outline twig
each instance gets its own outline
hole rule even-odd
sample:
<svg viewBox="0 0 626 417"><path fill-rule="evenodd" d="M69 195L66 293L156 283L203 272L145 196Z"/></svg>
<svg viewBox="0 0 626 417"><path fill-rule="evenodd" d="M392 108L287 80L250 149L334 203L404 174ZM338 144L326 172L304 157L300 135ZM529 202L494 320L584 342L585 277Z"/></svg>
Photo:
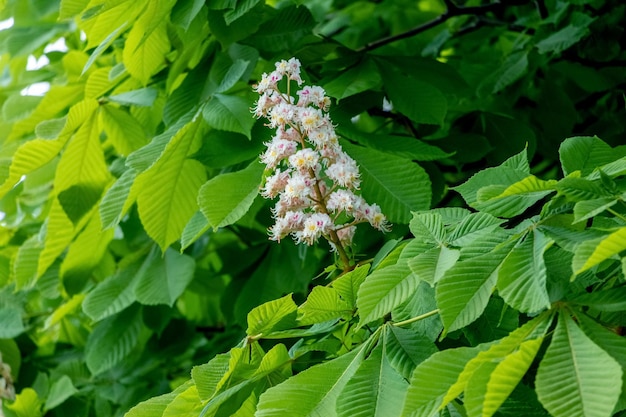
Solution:
<svg viewBox="0 0 626 417"><path fill-rule="evenodd" d="M416 35L443 23L453 17L464 15L483 15L491 11L496 11L504 6L497 0L489 4L478 6L458 6L451 0L444 0L447 10L442 14L434 19L405 32L378 40L370 43L359 49L358 52L367 52L402 39L408 38Z"/></svg>
<svg viewBox="0 0 626 417"><path fill-rule="evenodd" d="M392 323L392 325L397 327L407 325L427 318L435 315L439 313L439 309L436 309L429 312L423 314L403 321Z"/></svg>

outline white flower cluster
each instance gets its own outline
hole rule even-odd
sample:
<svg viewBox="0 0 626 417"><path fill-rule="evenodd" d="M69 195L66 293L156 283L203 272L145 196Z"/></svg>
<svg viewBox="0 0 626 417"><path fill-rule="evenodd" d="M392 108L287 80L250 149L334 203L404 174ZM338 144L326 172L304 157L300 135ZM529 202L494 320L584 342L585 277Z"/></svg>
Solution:
<svg viewBox="0 0 626 417"><path fill-rule="evenodd" d="M296 92L297 99L290 94L292 80L300 86L304 83L300 76L300 62L294 58L277 62L275 71L263 75L261 81L253 87L260 95L253 112L257 118L264 117L269 121L267 125L277 131L271 141L266 143L267 148L260 158L269 172L261 191L263 197L271 199L278 198L273 214L276 223L269 230L271 239L278 241L290 234L297 243L314 244L322 235L330 242L333 249L337 251L337 245L350 246L358 223L368 222L374 227L382 231L388 231L390 226L386 218L377 204L369 204L354 192L360 186L360 176L357 163L341 149L333 124L327 113L331 101L320 86L305 86ZM279 90L279 83L286 78L286 92Z"/></svg>

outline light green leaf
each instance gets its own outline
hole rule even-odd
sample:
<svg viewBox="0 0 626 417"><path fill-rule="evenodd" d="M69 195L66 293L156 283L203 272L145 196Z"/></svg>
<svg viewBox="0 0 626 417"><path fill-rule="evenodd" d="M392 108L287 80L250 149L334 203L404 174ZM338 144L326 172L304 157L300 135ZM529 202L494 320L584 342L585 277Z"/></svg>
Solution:
<svg viewBox="0 0 626 417"><path fill-rule="evenodd" d="M577 275L618 254L626 248L626 227L622 227L616 231L602 238L585 241L578 246L574 254L573 265L574 273Z"/></svg>
<svg viewBox="0 0 626 417"><path fill-rule="evenodd" d="M446 334L466 326L478 318L484 310L495 287L497 279L497 271L507 253L503 250L496 252L490 252L477 257L458 262L443 275L436 288L436 298L440 311L440 315L444 325Z"/></svg>
<svg viewBox="0 0 626 417"><path fill-rule="evenodd" d="M181 237L181 251L183 251L187 248L203 235L210 227L208 221L202 212L198 210L192 217L187 225L186 225Z"/></svg>
<svg viewBox="0 0 626 417"><path fill-rule="evenodd" d="M162 417L194 417L200 415L203 406L198 395L197 389L195 385L191 385L181 392L170 402L166 405L163 411Z"/></svg>
<svg viewBox="0 0 626 417"><path fill-rule="evenodd" d="M383 351L383 345L379 344L362 363L343 389L337 400L337 416L342 417L377 417L386 417L401 416L401 407L408 384L404 378L392 367Z"/></svg>
<svg viewBox="0 0 626 417"><path fill-rule="evenodd" d="M421 241L431 243L435 245L445 244L447 232L441 214L434 212L424 212L422 213L413 213L413 217L409 223L409 227L414 236Z"/></svg>
<svg viewBox="0 0 626 417"><path fill-rule="evenodd" d="M357 305L360 318L358 326L362 326L370 322L381 318L412 296L417 287L419 280L411 271L406 263L402 263L376 270L367 277L359 289L357 301Z"/></svg>
<svg viewBox="0 0 626 417"><path fill-rule="evenodd" d="M305 325L324 322L333 319L340 318L349 319L352 315L352 309L350 305L340 297L340 293L335 288L322 286L318 285L310 292L305 303L298 308L299 315L298 322L301 325Z"/></svg>
<svg viewBox="0 0 626 417"><path fill-rule="evenodd" d="M206 182L200 189L198 195L198 202L201 210L211 226L215 229L232 224L244 216L258 194L263 167L258 161L254 160L248 167L240 171L219 175Z"/></svg>
<svg viewBox="0 0 626 417"><path fill-rule="evenodd" d="M149 107L153 105L156 99L158 94L157 90L151 87L147 87L112 95L107 98L111 101L123 105L130 106Z"/></svg>
<svg viewBox="0 0 626 417"><path fill-rule="evenodd" d="M432 416L440 408L444 396L455 382L467 363L486 347L482 346L472 347L466 347L447 349L434 354L417 366L411 378L404 405L402 415L408 417L421 417ZM433 379L433 375L438 376Z"/></svg>
<svg viewBox="0 0 626 417"><path fill-rule="evenodd" d="M148 305L165 304L171 306L179 298L193 278L195 269L195 262L193 258L187 255L182 254L172 248L168 248L162 257L155 249L151 253L146 259L137 274L137 282L134 288L136 299L140 302Z"/></svg>
<svg viewBox="0 0 626 417"><path fill-rule="evenodd" d="M204 107L202 111L203 116L208 125L216 129L244 134L249 139L251 139L251 130L255 120L250 113L249 109L250 105L249 101L242 97L220 94L214 94L209 101Z"/></svg>
<svg viewBox="0 0 626 417"><path fill-rule="evenodd" d="M311 367L290 378L286 381L265 391L260 397L256 417L282 417L286 416L295 417L337 417L336 402L343 389L355 373L363 360L364 348L357 348L351 352L329 361Z"/></svg>
<svg viewBox="0 0 626 417"><path fill-rule="evenodd" d="M112 144L119 154L125 156L140 148L146 144L147 140L146 136L142 127L136 119L127 112L110 105L101 106L100 115L100 119L104 130L107 135L107 139Z"/></svg>
<svg viewBox="0 0 626 417"><path fill-rule="evenodd" d="M476 240L477 239L494 232L504 221L493 216L487 213L477 212L469 215L463 218L450 234L447 240L454 246L463 247Z"/></svg>
<svg viewBox="0 0 626 417"><path fill-rule="evenodd" d="M365 279L369 271L369 265L365 264L357 267L351 271L339 277L332 282L332 287L336 289L343 300L347 302L351 309L355 307L356 303L358 290Z"/></svg>
<svg viewBox="0 0 626 417"><path fill-rule="evenodd" d="M62 375L59 379L54 382L50 388L44 407L45 410L53 409L78 392L77 388L74 385L70 377L66 375Z"/></svg>
<svg viewBox="0 0 626 417"><path fill-rule="evenodd" d="M277 331L295 327L295 323L297 307L292 298L291 293L279 299L270 301L260 305L251 310L247 317L248 328L246 333L251 336L270 334L273 331Z"/></svg>
<svg viewBox="0 0 626 417"><path fill-rule="evenodd" d="M143 326L140 308L136 305L128 308L120 313L97 324L93 331L89 336L85 348L85 359L87 366L94 376L110 369L120 362L136 347L139 340L139 336Z"/></svg>
<svg viewBox="0 0 626 417"><path fill-rule="evenodd" d="M538 397L543 406L555 417L610 417L621 392L622 380L622 370L617 362L583 333L566 311L559 314L559 320L551 342L538 368L536 380L536 389Z"/></svg>
<svg viewBox="0 0 626 417"><path fill-rule="evenodd" d="M191 381L188 382L181 385L174 390L172 392L151 398L136 405L127 412L123 417L162 417L165 410L170 403L180 394L186 391L191 385Z"/></svg>
<svg viewBox="0 0 626 417"><path fill-rule="evenodd" d="M146 33L149 23L142 19L133 25L127 37L123 51L123 61L128 72L134 77L141 81L143 85L146 85L150 79L159 69L165 65L165 55L170 51L170 44L167 32L167 23L163 22L148 34ZM156 5L152 7L160 7Z"/></svg>
<svg viewBox="0 0 626 417"><path fill-rule="evenodd" d="M617 197L605 197L596 199L581 201L577 202L574 207L574 223L582 222L599 214L610 208L618 202Z"/></svg>
<svg viewBox="0 0 626 417"><path fill-rule="evenodd" d="M107 229L116 226L127 212L136 199L136 189L133 194L132 186L136 178L136 171L129 167L122 175L105 193L99 205L99 210L103 229Z"/></svg>
<svg viewBox="0 0 626 417"><path fill-rule="evenodd" d="M10 412L13 413L9 416L22 417L42 417L43 415L42 406L43 404L36 391L31 388L24 388L20 393L16 395L16 400L12 403L4 403L4 407Z"/></svg>
<svg viewBox="0 0 626 417"><path fill-rule="evenodd" d="M522 342L516 351L508 355L501 361L497 364L491 373L487 384L482 406L482 412L481 417L490 417L496 412L513 391L527 371L534 360L543 341L543 337Z"/></svg>
<svg viewBox="0 0 626 417"><path fill-rule="evenodd" d="M477 200L471 205L478 210L490 213L495 216L508 218L516 216L520 214L541 199L553 192L557 183L555 180L543 181L532 175L507 186L503 185L491 185L480 188L476 195Z"/></svg>
<svg viewBox="0 0 626 417"><path fill-rule="evenodd" d="M139 214L146 231L159 245L163 252L173 242L179 239L187 223L198 209L197 202L197 193L206 179L206 171L202 164L186 157L193 151L195 135L199 125L199 119L196 119L188 129L184 128L171 139L156 162L144 172L138 175L135 181L137 187L137 202Z"/></svg>
<svg viewBox="0 0 626 417"><path fill-rule="evenodd" d="M411 270L419 279L424 281L433 286L439 281L446 271L452 267L458 261L460 254L460 250L455 249L451 249L446 246L439 246L431 249L409 260L408 264Z"/></svg>
<svg viewBox="0 0 626 417"><path fill-rule="evenodd" d="M212 397L215 393L219 383L229 370L230 354L218 354L211 359L208 363L193 367L191 373L192 378L198 390L198 394L201 400L205 401Z"/></svg>
<svg viewBox="0 0 626 417"><path fill-rule="evenodd" d="M543 254L554 242L537 229L534 229L511 251L502 264L498 272L497 286L499 295L512 307L524 313L535 313L550 307L550 299L546 288L547 274Z"/></svg>
<svg viewBox="0 0 626 417"><path fill-rule="evenodd" d="M430 206L431 184L428 175L418 164L406 159L387 154L383 154L374 150L356 146L343 142L342 145L349 155L355 159L361 171L363 196L369 202L379 204L384 214L394 223L408 223L411 218L411 211L427 210Z"/></svg>

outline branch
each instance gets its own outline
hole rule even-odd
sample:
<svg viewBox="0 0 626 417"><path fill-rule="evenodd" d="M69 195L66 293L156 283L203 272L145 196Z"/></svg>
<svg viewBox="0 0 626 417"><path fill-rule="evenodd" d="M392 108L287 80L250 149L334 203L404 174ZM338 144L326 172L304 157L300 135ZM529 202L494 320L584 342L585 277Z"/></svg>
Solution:
<svg viewBox="0 0 626 417"><path fill-rule="evenodd" d="M483 15L489 12L494 12L500 10L504 5L497 0L492 3L479 6L458 6L451 0L444 0L447 9L444 13L430 21L416 27L406 32L384 38L370 43L359 49L358 52L367 52L402 39L408 38L416 35L443 23L453 17L464 15Z"/></svg>

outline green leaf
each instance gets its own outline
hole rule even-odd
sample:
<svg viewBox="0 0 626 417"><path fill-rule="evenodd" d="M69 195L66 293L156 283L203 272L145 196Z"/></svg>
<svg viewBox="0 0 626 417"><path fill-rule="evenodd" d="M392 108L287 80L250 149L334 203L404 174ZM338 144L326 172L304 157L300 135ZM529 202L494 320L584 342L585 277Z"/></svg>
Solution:
<svg viewBox="0 0 626 417"><path fill-rule="evenodd" d="M172 10L171 16L171 20L173 24L178 25L187 31L190 27L191 23L198 14L205 3L204 0L187 0L183 1L180 1L175 4Z"/></svg>
<svg viewBox="0 0 626 417"><path fill-rule="evenodd" d="M203 108L202 113L204 119L208 125L216 129L228 131L242 134L251 139L251 130L255 120L250 113L248 100L241 97L222 94L214 94L209 101Z"/></svg>
<svg viewBox="0 0 626 417"><path fill-rule="evenodd" d="M94 376L110 369L123 360L137 345L139 341L139 336L143 326L140 308L135 305L112 317L106 319L97 324L93 331L89 336L85 348L85 358L87 366Z"/></svg>
<svg viewBox="0 0 626 417"><path fill-rule="evenodd" d="M324 322L333 319L341 318L348 319L352 316L352 309L350 305L340 297L340 293L335 288L320 286L318 285L310 292L305 303L300 306L298 310L300 315L298 321L300 325L305 325Z"/></svg>
<svg viewBox="0 0 626 417"><path fill-rule="evenodd" d="M376 270L369 275L360 287L358 292L357 305L360 318L358 326L362 326L370 322L381 318L412 296L417 287L419 280L411 271L406 263L402 263Z"/></svg>
<svg viewBox="0 0 626 417"><path fill-rule="evenodd" d="M528 234L509 254L503 262L498 273L497 287L499 295L512 307L524 313L536 313L550 307L550 299L546 288L547 276L546 267L543 254L554 243L546 235L535 229Z"/></svg>
<svg viewBox="0 0 626 417"><path fill-rule="evenodd" d="M482 417L489 417L495 414L500 407L511 394L531 365L534 360L543 341L543 337L522 342L516 351L506 356L503 360L498 363L490 374L482 404Z"/></svg>
<svg viewBox="0 0 626 417"><path fill-rule="evenodd" d="M578 42L590 33L588 28L588 24L583 26L578 26L571 24L551 34L537 43L536 46L540 54L545 54L549 52L556 53L560 53Z"/></svg>
<svg viewBox="0 0 626 417"><path fill-rule="evenodd" d="M585 241L578 246L574 254L573 265L574 273L577 275L618 254L626 248L626 227L623 227L610 234L602 238Z"/></svg>
<svg viewBox="0 0 626 417"><path fill-rule="evenodd" d="M0 306L0 339L2 338L11 339L16 337L25 331L22 319L22 311L16 307L8 306Z"/></svg>
<svg viewBox="0 0 626 417"><path fill-rule="evenodd" d="M346 301L352 310L356 305L356 303L358 290L365 279L369 271L369 265L365 264L357 267L351 271L339 277L332 282L332 287L337 290L342 299Z"/></svg>
<svg viewBox="0 0 626 417"><path fill-rule="evenodd" d="M391 366L401 375L408 380L417 366L437 351L435 344L421 334L416 332L412 329L399 327L391 325L386 327L384 335L384 353Z"/></svg>
<svg viewBox="0 0 626 417"><path fill-rule="evenodd" d="M404 405L402 415L407 417L424 416L431 416L440 408L444 396L455 382L467 363L486 347L480 346L471 348L466 347L447 349L434 354L417 366L411 378ZM438 375L434 379L433 375Z"/></svg>
<svg viewBox="0 0 626 417"><path fill-rule="evenodd" d="M172 248L168 248L162 257L155 249L151 253L146 259L137 274L137 282L134 288L136 299L143 304L151 305L164 304L171 306L179 298L193 278L195 269L195 263L194 259L187 255L182 254Z"/></svg>
<svg viewBox="0 0 626 417"><path fill-rule="evenodd" d="M442 125L444 121L448 108L447 99L439 89L430 84L418 80L412 77L408 77L397 71L391 70L387 65L379 65L383 80L384 86L389 98L395 109L407 116L414 122L428 124Z"/></svg>
<svg viewBox="0 0 626 417"><path fill-rule="evenodd" d="M181 237L181 251L183 251L187 248L203 235L210 227L208 221L201 211L197 211L192 217L187 225L186 225Z"/></svg>
<svg viewBox="0 0 626 417"><path fill-rule="evenodd" d="M215 229L229 225L234 223L244 216L252 204L258 193L263 170L263 166L255 159L248 167L240 171L218 175L207 182L200 188L198 195L198 203L202 212L211 226Z"/></svg>
<svg viewBox="0 0 626 417"><path fill-rule="evenodd" d="M439 306L441 318L444 324L446 333L462 328L474 321L482 314L496 285L497 279L497 270L507 254L503 249L496 252L492 252L456 263L452 268L448 269L437 285L436 290L437 305Z"/></svg>
<svg viewBox="0 0 626 417"><path fill-rule="evenodd" d="M76 225L95 205L99 201L103 190L101 186L96 184L82 184L75 184L62 191L58 195L58 200L67 216Z"/></svg>
<svg viewBox="0 0 626 417"><path fill-rule="evenodd" d="M377 416L384 417L401 416L401 404L402 404L408 384L404 378L392 367L383 351L383 345L379 344L362 363L343 389L337 400L337 416L373 417Z"/></svg>
<svg viewBox="0 0 626 417"><path fill-rule="evenodd" d="M616 361L585 335L570 317L568 312L563 311L559 316L559 320L552 340L538 369L536 380L536 391L542 405L555 417L610 417L621 392L622 378L622 369Z"/></svg>
<svg viewBox="0 0 626 417"><path fill-rule="evenodd" d="M54 408L58 406L78 392L77 388L74 385L70 377L66 375L62 375L59 379L54 382L50 388L44 407L45 410L49 410Z"/></svg>
<svg viewBox="0 0 626 417"><path fill-rule="evenodd" d="M158 95L158 90L151 87L146 87L117 94L107 97L111 101L123 105L130 106L149 107L153 105Z"/></svg>
<svg viewBox="0 0 626 417"><path fill-rule="evenodd" d="M563 141L559 149L559 154L564 175L568 176L575 171L581 171L582 176L586 176L592 172L598 167L616 160L616 153L610 146L596 136L592 137L575 137L569 138Z"/></svg>
<svg viewBox="0 0 626 417"><path fill-rule="evenodd" d="M452 246L463 247L475 241L480 238L493 233L504 221L493 216L487 213L477 212L469 215L463 218L450 234L447 239Z"/></svg>
<svg viewBox="0 0 626 417"><path fill-rule="evenodd" d="M456 263L460 256L460 250L454 249L450 249L445 246L439 246L431 249L409 260L408 264L411 270L419 279L424 281L433 286L438 282L447 270L448 270Z"/></svg>
<svg viewBox="0 0 626 417"><path fill-rule="evenodd" d="M103 229L111 228L117 225L133 204L137 194L132 192L132 186L136 178L136 171L130 167L122 175L105 193L100 203L99 208Z"/></svg>
<svg viewBox="0 0 626 417"><path fill-rule="evenodd" d="M149 168L137 176L135 183L137 187L137 202L139 214L146 231L159 245L163 252L173 242L179 239L187 223L198 209L197 202L197 193L207 177L205 169L198 161L186 158L192 152L196 133L200 122L197 118L191 125L187 125L174 135L156 162Z"/></svg>
<svg viewBox="0 0 626 417"><path fill-rule="evenodd" d="M247 317L248 327L246 333L251 336L262 335L269 334L274 331L278 331L290 328L295 327L295 323L297 307L292 298L291 293L279 299L267 302L258 306L251 310Z"/></svg>
<svg viewBox="0 0 626 417"><path fill-rule="evenodd" d="M167 27L166 22L163 22L147 34L150 25L154 24L152 20L146 18L151 11L164 5L148 5L148 11L141 12L143 18L134 23L126 39L123 51L123 61L126 68L131 75L141 81L142 85L146 85L152 76L154 74L165 65L165 55L170 51L170 44L167 32Z"/></svg>
<svg viewBox="0 0 626 417"><path fill-rule="evenodd" d="M588 293L579 294L569 300L581 305L591 307L596 310L602 311L613 312L626 311L626 287L616 287L605 290Z"/></svg>
<svg viewBox="0 0 626 417"><path fill-rule="evenodd" d="M615 205L619 200L615 197L605 197L596 199L581 201L577 202L574 207L574 223L582 222L603 212Z"/></svg>
<svg viewBox="0 0 626 417"><path fill-rule="evenodd" d="M198 390L198 394L201 400L205 401L211 398L215 393L219 383L229 370L230 354L218 354L211 359L208 363L193 367L191 373L192 378Z"/></svg>
<svg viewBox="0 0 626 417"><path fill-rule="evenodd" d="M354 67L350 68L337 77L328 82L323 84L326 91L329 96L334 97L338 100L366 91L371 90L376 87L381 83L381 78L376 66L373 61L369 59L365 59Z"/></svg>
<svg viewBox="0 0 626 417"><path fill-rule="evenodd" d="M413 217L409 224L409 227L414 236L421 241L430 243L434 245L441 245L445 244L447 232L441 214L436 212L426 212L422 213L413 213Z"/></svg>
<svg viewBox="0 0 626 417"><path fill-rule="evenodd" d="M254 36L248 39L246 43L249 43L261 50L272 52L276 52L292 50L302 38L310 33L316 22L308 8L303 6L290 6L279 9L272 18L261 24Z"/></svg>
<svg viewBox="0 0 626 417"><path fill-rule="evenodd" d="M181 385L171 392L163 395L153 397L136 405L127 412L123 417L162 417L165 410L170 403L179 395L188 389L192 383L188 382Z"/></svg>
<svg viewBox="0 0 626 417"><path fill-rule="evenodd" d="M479 189L476 196L477 200L472 206L478 210L484 211L496 216L510 218L519 215L538 201L554 191L557 182L555 180L543 181L532 175L507 186L501 185L492 185L483 187Z"/></svg>
<svg viewBox="0 0 626 417"><path fill-rule="evenodd" d="M286 381L266 391L260 396L256 414L257 417L283 417L287 415L293 417L337 417L336 403L343 389L355 373L363 360L364 348L358 348L348 353L326 362L311 367L290 378Z"/></svg>
<svg viewBox="0 0 626 417"><path fill-rule="evenodd" d="M133 264L128 267L120 270L115 274L101 282L90 292L86 296L82 304L83 310L92 320L99 321L123 310L132 304L135 300L134 288L137 278L138 264Z"/></svg>
<svg viewBox="0 0 626 417"><path fill-rule="evenodd" d="M363 196L368 202L379 204L383 212L392 223L408 223L411 218L411 211L418 211L430 208L431 185L429 177L421 167L409 160L385 154L366 148L350 145L344 142L343 146L350 156L354 158L358 164L361 171Z"/></svg>
<svg viewBox="0 0 626 417"><path fill-rule="evenodd" d="M510 54L491 76L488 76L479 87L480 94L485 96L497 93L512 84L526 74L528 70L528 51L517 51Z"/></svg>
<svg viewBox="0 0 626 417"><path fill-rule="evenodd" d="M120 109L107 104L106 106L101 106L100 119L102 123L103 129L107 135L107 140L110 141L120 155L127 155L140 148L146 144L147 140L146 136L142 127L136 119L128 113Z"/></svg>
<svg viewBox="0 0 626 417"><path fill-rule="evenodd" d="M37 393L34 389L26 387L20 393L16 395L15 401L12 403L5 403L4 406L11 414L8 416L23 417L43 417L42 404L43 404Z"/></svg>

